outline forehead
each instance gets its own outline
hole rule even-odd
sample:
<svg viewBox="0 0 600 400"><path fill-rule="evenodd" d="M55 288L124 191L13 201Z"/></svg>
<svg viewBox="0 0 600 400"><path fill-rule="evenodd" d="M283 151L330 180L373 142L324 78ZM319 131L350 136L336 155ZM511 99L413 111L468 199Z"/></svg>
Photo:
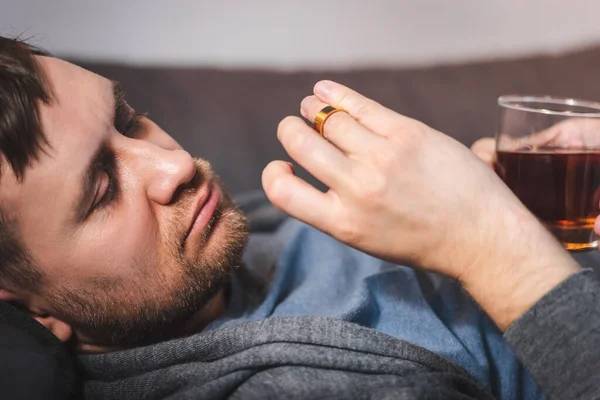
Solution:
<svg viewBox="0 0 600 400"><path fill-rule="evenodd" d="M47 78L54 100L50 106L42 104L40 108L40 115L44 132L53 147L60 144L61 139L87 134L89 130L81 128L111 121L105 121L112 105L112 84L109 80L68 62L55 58L39 56L37 59Z"/></svg>
<svg viewBox="0 0 600 400"><path fill-rule="evenodd" d="M52 57L40 56L35 56L36 60L44 72L49 83L56 92L59 92L54 94L60 95L60 92L73 90L77 91L94 88L98 85L109 85L110 81L102 77L76 65L60 59Z"/></svg>

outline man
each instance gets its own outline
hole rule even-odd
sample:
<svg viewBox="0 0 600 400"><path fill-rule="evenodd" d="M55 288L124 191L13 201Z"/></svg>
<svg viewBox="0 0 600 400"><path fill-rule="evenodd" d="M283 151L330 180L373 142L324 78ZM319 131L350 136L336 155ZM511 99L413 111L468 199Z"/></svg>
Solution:
<svg viewBox="0 0 600 400"><path fill-rule="evenodd" d="M489 390L501 398L534 397L541 395L505 343L500 332L510 327L509 338L550 395L562 395L566 389L554 386L552 369L544 376L529 341L541 328L529 330L528 310L545 315L544 298L556 286L598 284L578 266L489 169L459 144L422 124L396 114L336 83L324 81L315 85L315 94L302 101L302 114L311 121L327 103L349 111L332 115L324 129L325 141L300 119L292 116L281 123L277 134L288 154L331 189L324 194L295 177L290 164L275 161L263 171L265 193L275 206L331 236L293 220L284 221L272 235L252 237L244 254L248 225L204 160L193 159L165 132L126 104L120 85L56 58L32 54L28 47L11 39L0 38L0 116L2 265L0 298L19 305L76 352L90 354L80 358L86 372L85 394L93 398L184 397L303 398L319 396L342 397L484 398ZM492 319L482 314L456 285L435 275L418 273L392 263L404 263L456 278ZM273 248L266 257L279 256L272 277L269 263L258 259L267 244ZM333 237L371 255L341 245ZM359 326L373 327L386 335Z"/></svg>

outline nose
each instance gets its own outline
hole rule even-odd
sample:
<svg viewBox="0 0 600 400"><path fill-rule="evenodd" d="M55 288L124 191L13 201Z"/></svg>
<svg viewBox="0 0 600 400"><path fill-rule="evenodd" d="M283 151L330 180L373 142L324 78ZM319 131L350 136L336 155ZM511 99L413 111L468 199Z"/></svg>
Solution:
<svg viewBox="0 0 600 400"><path fill-rule="evenodd" d="M197 167L195 162L189 153L181 149L166 149L150 142L133 140L129 143L127 152L130 163L145 187L149 200L162 205L169 204L172 200L179 187L191 181L197 172Z"/></svg>

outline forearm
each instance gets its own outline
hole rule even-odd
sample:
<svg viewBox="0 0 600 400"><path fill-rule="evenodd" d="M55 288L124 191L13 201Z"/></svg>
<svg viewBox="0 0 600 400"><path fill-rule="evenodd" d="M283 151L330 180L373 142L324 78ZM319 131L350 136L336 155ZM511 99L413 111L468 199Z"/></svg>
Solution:
<svg viewBox="0 0 600 400"><path fill-rule="evenodd" d="M578 264L531 214L517 209L512 212L507 211L488 229L496 231L496 237L487 249L481 249L481 253L470 268L459 279L464 287L503 331L554 288L581 269Z"/></svg>

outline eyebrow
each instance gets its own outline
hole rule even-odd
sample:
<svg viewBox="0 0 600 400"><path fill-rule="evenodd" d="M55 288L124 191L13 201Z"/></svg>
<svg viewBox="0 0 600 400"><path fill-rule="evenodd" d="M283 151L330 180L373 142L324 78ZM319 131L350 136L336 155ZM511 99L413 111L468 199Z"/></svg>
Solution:
<svg viewBox="0 0 600 400"><path fill-rule="evenodd" d="M96 194L96 189L101 169L107 164L106 160L113 156L106 141L103 141L93 155L86 167L83 176L80 193L76 201L74 209L74 216L75 222L80 223L87 217L90 208L90 204ZM119 82L111 80L114 105L110 121L112 127L118 109L124 101L124 92Z"/></svg>
<svg viewBox="0 0 600 400"><path fill-rule="evenodd" d="M106 143L102 143L97 150L88 164L85 170L82 182L80 194L76 202L74 218L76 222L82 222L87 216L90 208L90 204L96 194L96 189L98 180L101 174L99 173L104 160L108 154L109 151Z"/></svg>
<svg viewBox="0 0 600 400"><path fill-rule="evenodd" d="M125 101L125 92L122 87L120 83L117 81L111 81L113 90L114 106L113 117L113 121L118 111Z"/></svg>

